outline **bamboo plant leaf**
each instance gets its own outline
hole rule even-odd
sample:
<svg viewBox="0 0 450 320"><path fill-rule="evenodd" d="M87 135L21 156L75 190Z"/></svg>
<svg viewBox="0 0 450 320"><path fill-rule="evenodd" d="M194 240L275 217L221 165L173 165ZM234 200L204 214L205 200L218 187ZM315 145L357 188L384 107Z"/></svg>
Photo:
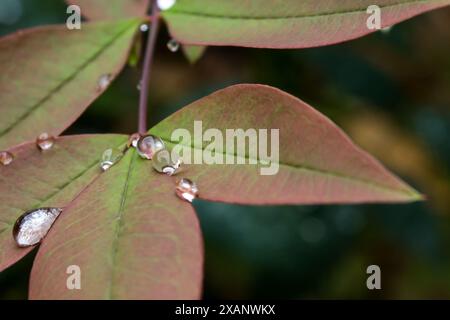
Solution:
<svg viewBox="0 0 450 320"><path fill-rule="evenodd" d="M191 204L177 198L175 194L175 185L172 178L155 172L148 161L141 159L132 148L120 162L94 181L76 198L67 206L50 231L36 256L31 275L29 297L33 299L196 299L200 297L202 278L203 248L200 229L195 213ZM71 265L79 266L82 273L81 290L68 290L66 285L67 277L66 268Z"/></svg>
<svg viewBox="0 0 450 320"><path fill-rule="evenodd" d="M109 83L120 71L126 62L140 19L111 22L85 23L81 30L69 30L64 26L49 26L21 31L5 37L0 40L0 105L0 151L22 142L33 140L42 132L58 135L74 122L79 116L105 89L107 85L99 86L99 79L103 77Z"/></svg>
<svg viewBox="0 0 450 320"><path fill-rule="evenodd" d="M175 5L162 14L168 24L171 35L183 44L224 46L225 45L264 48L303 48L329 45L361 37L375 31L368 28L367 23L369 16L366 9L372 5L377 4L381 9L381 27L391 26L425 12L438 8L449 5L450 0L385 0L375 3L370 0L331 1L327 0L278 0L274 1L258 0L243 1L239 0L210 0L206 2L202 0L177 0Z"/></svg>
<svg viewBox="0 0 450 320"><path fill-rule="evenodd" d="M28 253L31 249L22 249L17 246L12 237L12 231L14 223L18 217L28 210L44 207L63 207L68 203L96 176L100 173L99 164L102 151L112 147L118 146L126 141L126 137L118 135L93 136L85 135L59 138L51 150L44 152L38 150L35 143L27 143L8 150L14 157L13 162L7 166L0 165L0 271L14 263Z"/></svg>
<svg viewBox="0 0 450 320"><path fill-rule="evenodd" d="M90 20L109 20L120 19L126 17L141 17L145 16L149 5L149 0L75 0L66 0L67 3L74 5L78 5L81 9L82 15Z"/></svg>
<svg viewBox="0 0 450 320"><path fill-rule="evenodd" d="M200 199L245 204L313 204L336 203L389 202L404 202L420 200L422 196L387 170L375 159L352 143L345 133L327 118L300 100L275 88L262 85L237 85L219 91L184 108L164 120L154 127L151 132L160 137L170 146L183 146L182 155L190 163L194 162L195 153L199 151L207 155L218 154L224 163L228 155L234 164L197 164L188 165L183 175L198 183ZM273 174L261 175L261 169L271 167L263 161L269 159L260 156L259 151L252 153L248 148L241 154L224 146L228 143L226 129L240 129L246 130L267 130L267 143L271 147L271 139L275 136L270 134L272 129L279 129L279 167L272 166ZM219 130L221 138L216 145L216 138L202 139L202 135L209 129ZM191 139L171 135L178 130L187 130ZM194 129L194 121L202 121L201 125L202 129ZM246 143L259 146L263 139L251 142ZM236 165L239 160L245 160L246 164ZM252 159L257 165L249 164Z"/></svg>

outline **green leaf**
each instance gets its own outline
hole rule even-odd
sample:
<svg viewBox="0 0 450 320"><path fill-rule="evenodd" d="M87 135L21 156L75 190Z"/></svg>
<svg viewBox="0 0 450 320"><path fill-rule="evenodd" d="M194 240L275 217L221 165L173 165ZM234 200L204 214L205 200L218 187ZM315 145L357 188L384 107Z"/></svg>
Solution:
<svg viewBox="0 0 450 320"><path fill-rule="evenodd" d="M16 219L26 211L42 207L63 207L68 203L91 181L100 174L99 163L103 150L120 145L126 142L126 137L117 135L90 136L86 135L59 138L51 150L44 152L40 152L34 143L27 143L8 150L14 155L14 161L8 166L0 166L0 271L6 268L27 254L31 250L18 248L12 237L12 229Z"/></svg>
<svg viewBox="0 0 450 320"><path fill-rule="evenodd" d="M191 64L195 64L203 55L207 48L206 46L183 45L182 48L183 53Z"/></svg>
<svg viewBox="0 0 450 320"><path fill-rule="evenodd" d="M175 183L172 177L156 173L148 161L141 159L132 148L120 162L87 186L82 193L67 206L47 236L36 256L31 275L30 286L30 299L198 299L201 293L203 254L203 247L200 228L192 205L177 198L175 194ZM66 270L69 265L78 265L82 271L81 290L68 290L66 286L67 275Z"/></svg>
<svg viewBox="0 0 450 320"><path fill-rule="evenodd" d="M21 31L0 39L0 113L0 151L22 142L33 140L42 132L58 135L74 122L80 115L104 90L98 87L99 78L103 75L111 75L112 79L118 74L126 62L140 19L112 22L84 23L81 30L69 30L64 26L49 26Z"/></svg>
<svg viewBox="0 0 450 320"><path fill-rule="evenodd" d="M194 137L194 121L202 121L202 133L209 129L219 129L224 140L215 150L219 155L232 157L232 163L238 163L238 158L244 159L247 164L202 164L188 165L182 175L198 183L200 197L207 200L246 204L314 204L337 203L388 202L404 202L420 200L422 196L387 170L374 158L356 146L351 141L337 126L324 116L300 100L275 88L261 85L237 85L219 91L180 110L154 127L151 132L166 141L167 145L172 147L178 144L186 147L186 152L193 155L196 150L211 154L211 150L206 151L210 141L192 141ZM261 175L260 169L267 164L249 165L250 158L257 163L265 157L254 156L246 149L244 154L239 155L233 150L225 150L226 138L226 129L268 129L268 142L270 146L270 130L279 128L279 171L273 175ZM191 135L191 142L171 136L178 129L186 129Z"/></svg>
<svg viewBox="0 0 450 320"><path fill-rule="evenodd" d="M90 20L113 20L128 17L141 17L145 16L149 5L150 0L78 0L66 0L67 3L74 5L78 5L81 9L82 15Z"/></svg>
<svg viewBox="0 0 450 320"><path fill-rule="evenodd" d="M375 3L370 0L351 0L345 1L311 0L304 1L294 0L279 0L275 1L257 0L242 1L238 0L208 0L206 5L204 0L178 0L174 6L162 14L169 26L170 34L182 44L203 45L223 45L266 48L302 48L322 46L338 43L364 36L377 30L369 30L367 26L367 8ZM450 4L450 0L386 0L379 3L381 10L381 21L382 27L390 26L425 12L445 6Z"/></svg>

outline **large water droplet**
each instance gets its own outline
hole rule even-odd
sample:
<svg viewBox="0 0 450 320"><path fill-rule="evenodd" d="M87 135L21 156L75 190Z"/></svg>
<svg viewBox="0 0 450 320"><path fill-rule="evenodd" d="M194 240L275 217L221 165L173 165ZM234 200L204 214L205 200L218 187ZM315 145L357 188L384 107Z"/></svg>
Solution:
<svg viewBox="0 0 450 320"><path fill-rule="evenodd" d="M152 164L155 170L161 173L166 173L164 174L171 175L176 174L179 170L181 166L182 162L181 158L176 154L171 152L166 149L162 149L155 153L154 158L153 156Z"/></svg>
<svg viewBox="0 0 450 320"><path fill-rule="evenodd" d="M128 148L132 147L136 148L139 140L141 137L142 136L138 133L134 133L129 137L128 144L127 143Z"/></svg>
<svg viewBox="0 0 450 320"><path fill-rule="evenodd" d="M47 133L42 133L37 137L36 142L37 147L41 150L44 151L50 150L53 146L55 141L55 138Z"/></svg>
<svg viewBox="0 0 450 320"><path fill-rule="evenodd" d="M105 150L102 156L102 160L100 164L100 169L101 167L102 171L106 171L116 163L120 160L124 153L116 149L108 149L106 150Z"/></svg>
<svg viewBox="0 0 450 320"><path fill-rule="evenodd" d="M147 159L152 159L155 154L160 150L164 149L165 147L164 143L160 138L153 135L147 135L142 137L141 137L137 143L137 149L138 153L142 158Z"/></svg>
<svg viewBox="0 0 450 320"><path fill-rule="evenodd" d="M197 197L198 193L198 188L196 184L192 181L191 180L186 178L183 178L177 182L176 191L176 195L182 199L187 200L185 201L191 202Z"/></svg>
<svg viewBox="0 0 450 320"><path fill-rule="evenodd" d="M172 52L174 52L178 51L178 50L180 46L180 44L174 39L172 39L168 41L167 45L168 49Z"/></svg>
<svg viewBox="0 0 450 320"><path fill-rule="evenodd" d="M4 166L6 166L12 163L14 159L13 155L9 152L5 151L1 151L3 152L0 152L0 164Z"/></svg>
<svg viewBox="0 0 450 320"><path fill-rule="evenodd" d="M176 0L158 0L157 3L158 6L160 10L167 10L171 8L176 2Z"/></svg>
<svg viewBox="0 0 450 320"><path fill-rule="evenodd" d="M56 219L63 210L59 208L39 208L27 212L17 219L13 229L13 236L18 246L23 247L32 246L39 243L46 235Z"/></svg>
<svg viewBox="0 0 450 320"><path fill-rule="evenodd" d="M110 74L103 74L99 79L97 85L99 86L97 87L98 91L104 91L110 84L112 79L112 75Z"/></svg>

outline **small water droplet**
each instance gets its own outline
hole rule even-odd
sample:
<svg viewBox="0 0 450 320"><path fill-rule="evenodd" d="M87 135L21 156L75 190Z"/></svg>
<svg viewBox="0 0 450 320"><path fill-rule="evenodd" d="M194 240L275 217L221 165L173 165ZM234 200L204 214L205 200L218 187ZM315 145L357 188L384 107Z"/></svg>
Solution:
<svg viewBox="0 0 450 320"><path fill-rule="evenodd" d="M105 74L101 76L98 81L98 91L104 91L110 84L112 79L112 75L110 74Z"/></svg>
<svg viewBox="0 0 450 320"><path fill-rule="evenodd" d="M142 136L138 133L133 133L135 134L130 135L127 146L128 146L128 148L132 147L136 148L139 140L141 137Z"/></svg>
<svg viewBox="0 0 450 320"><path fill-rule="evenodd" d="M150 29L149 28L148 24L144 24L146 23L140 25L140 31L142 32L146 32Z"/></svg>
<svg viewBox="0 0 450 320"><path fill-rule="evenodd" d="M55 140L55 138L47 133L43 133L39 135L36 140L36 144L40 150L45 151L49 150L53 147Z"/></svg>
<svg viewBox="0 0 450 320"><path fill-rule="evenodd" d="M168 49L172 52L177 52L180 46L180 44L174 39L172 39L168 41L167 45Z"/></svg>
<svg viewBox="0 0 450 320"><path fill-rule="evenodd" d="M388 26L388 27L381 28L381 32L385 34L391 33L389 32L392 30L393 26L392 24L392 26Z"/></svg>
<svg viewBox="0 0 450 320"><path fill-rule="evenodd" d="M152 159L155 154L160 150L164 149L165 147L164 143L160 138L153 135L147 135L142 137L141 137L137 143L137 149L138 153L142 158L147 159Z"/></svg>
<svg viewBox="0 0 450 320"><path fill-rule="evenodd" d="M172 153L166 149L158 150L154 155L152 163L154 169L160 173L164 173L168 175L172 175L177 173L181 167L182 161L180 157L174 153Z"/></svg>
<svg viewBox="0 0 450 320"><path fill-rule="evenodd" d="M142 81L141 79L137 85L137 90L140 91L142 87Z"/></svg>
<svg viewBox="0 0 450 320"><path fill-rule="evenodd" d="M12 163L14 159L13 155L9 152L5 151L1 151L3 152L0 152L0 164L4 166L6 166Z"/></svg>
<svg viewBox="0 0 450 320"><path fill-rule="evenodd" d="M176 0L158 0L157 3L160 10L167 10L171 8L176 2Z"/></svg>
<svg viewBox="0 0 450 320"><path fill-rule="evenodd" d="M192 181L191 180L186 178L183 178L177 182L176 191L176 195L182 199L187 200L185 201L191 202L197 197L198 193L198 188L196 184Z"/></svg>
<svg viewBox="0 0 450 320"><path fill-rule="evenodd" d="M13 229L13 236L16 242L19 247L25 247L32 246L39 243L46 235L56 219L63 210L60 208L39 208L27 212L18 218Z"/></svg>
<svg viewBox="0 0 450 320"><path fill-rule="evenodd" d="M100 164L100 169L101 167L102 171L106 171L116 163L120 160L124 153L120 151L115 149L108 149L106 150L105 150L102 156L102 160Z"/></svg>

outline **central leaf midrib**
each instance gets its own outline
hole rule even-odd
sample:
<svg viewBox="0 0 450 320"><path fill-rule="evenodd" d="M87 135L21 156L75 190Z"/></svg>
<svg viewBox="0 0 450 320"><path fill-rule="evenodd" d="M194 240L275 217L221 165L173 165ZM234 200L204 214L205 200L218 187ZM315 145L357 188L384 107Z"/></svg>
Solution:
<svg viewBox="0 0 450 320"><path fill-rule="evenodd" d="M60 82L57 86L52 89L41 99L29 108L11 124L0 132L0 136L4 135L11 131L17 124L27 118L49 99L54 94L59 91L69 83L80 73L85 69L105 51L110 47L129 30L131 25L134 25L135 20L128 22L122 30L113 37L84 62L81 67L77 69L67 77Z"/></svg>
<svg viewBox="0 0 450 320"><path fill-rule="evenodd" d="M197 12L182 10L173 9L164 14L169 15L187 15L199 17L212 18L228 20L276 20L287 19L318 18L331 16L338 15L342 15L360 13L366 13L367 7L363 7L365 8L360 8L351 10L330 12L325 12L314 14L297 14L293 15L273 16L256 16L234 15L227 15L212 13L201 12ZM393 4L383 6L379 5L380 9L385 9L399 6L408 5L418 4L423 3L428 3L431 1L423 0L417 0L413 1L405 1Z"/></svg>

